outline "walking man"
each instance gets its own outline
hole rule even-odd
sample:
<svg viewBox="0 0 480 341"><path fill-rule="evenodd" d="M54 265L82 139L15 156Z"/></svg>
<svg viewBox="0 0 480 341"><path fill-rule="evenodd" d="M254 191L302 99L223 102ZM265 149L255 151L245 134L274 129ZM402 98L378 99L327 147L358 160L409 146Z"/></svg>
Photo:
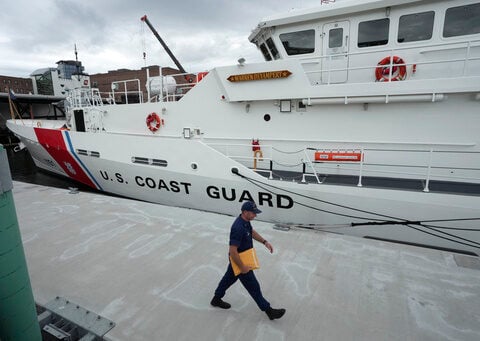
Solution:
<svg viewBox="0 0 480 341"><path fill-rule="evenodd" d="M260 286L251 268L242 263L239 253L247 250L253 248L253 239L263 244L273 254L273 246L256 231L253 228L250 222L261 212L257 207L255 203L251 201L243 202L240 214L233 223L230 233L229 254L232 260L240 269L241 273L237 276L235 276L230 262L225 274L219 283L211 303L212 306L224 309L229 309L232 305L222 300L228 288L239 279L256 303L260 309L266 313L270 320L279 319L285 314L286 309L275 309L271 307L269 302L263 297Z"/></svg>

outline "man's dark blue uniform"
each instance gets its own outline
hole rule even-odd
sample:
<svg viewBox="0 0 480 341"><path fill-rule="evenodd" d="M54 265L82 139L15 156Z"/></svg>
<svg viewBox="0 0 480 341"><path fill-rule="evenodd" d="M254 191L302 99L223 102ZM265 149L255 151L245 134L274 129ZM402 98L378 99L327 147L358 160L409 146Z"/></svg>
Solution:
<svg viewBox="0 0 480 341"><path fill-rule="evenodd" d="M286 309L275 309L271 308L270 303L264 298L259 284L254 274L253 270L244 267L243 271L237 276L235 276L230 261L226 272L219 283L212 300L211 305L225 309L230 308L230 304L222 300L228 288L232 285L239 279L244 286L255 301L259 308L267 314L271 320L282 317ZM253 248L253 239L263 243L273 253L273 246L256 232L251 225L250 221L254 219L257 213L261 213L254 203L249 201L242 204L242 214L236 218L231 228L229 246L230 244L230 255L234 260L238 254L249 249ZM238 264L241 269L243 264Z"/></svg>
<svg viewBox="0 0 480 341"><path fill-rule="evenodd" d="M225 294L226 290L239 279L262 311L266 311L270 307L270 303L263 297L260 286L254 274L253 270L251 270L245 274L240 274L235 277L230 261L227 270L219 284L215 292L215 296L222 298ZM230 241L229 245L234 245L238 246L238 252L240 253L253 247L252 228L250 222L243 220L241 216L238 216L232 226L230 234Z"/></svg>

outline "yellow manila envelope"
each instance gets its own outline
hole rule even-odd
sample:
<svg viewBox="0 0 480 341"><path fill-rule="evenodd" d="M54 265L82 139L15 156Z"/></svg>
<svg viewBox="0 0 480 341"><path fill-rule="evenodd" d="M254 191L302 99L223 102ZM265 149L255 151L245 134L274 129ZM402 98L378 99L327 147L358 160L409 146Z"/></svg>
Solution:
<svg viewBox="0 0 480 341"><path fill-rule="evenodd" d="M257 256L254 247L243 252L239 253L240 258L243 264L252 268L252 270L260 268ZM233 260L231 256L230 257L230 262L235 276L238 276L241 272L240 268L239 267Z"/></svg>

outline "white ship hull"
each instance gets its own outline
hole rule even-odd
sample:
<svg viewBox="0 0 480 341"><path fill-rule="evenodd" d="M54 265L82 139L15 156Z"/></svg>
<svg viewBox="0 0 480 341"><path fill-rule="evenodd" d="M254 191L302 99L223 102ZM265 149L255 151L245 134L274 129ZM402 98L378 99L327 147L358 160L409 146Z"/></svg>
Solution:
<svg viewBox="0 0 480 341"><path fill-rule="evenodd" d="M443 248L479 252L476 248L433 236L420 231L438 233L421 226L416 222L444 226L452 226L451 222L435 223L430 220L453 220L456 228L477 228L478 221L460 220L480 216L480 198L475 196L435 193L426 193L421 190L411 191L352 186L294 182L279 180L269 180L218 152L199 140L184 140L162 139L154 143L163 159L191 160L193 155L202 155L202 161L197 161L198 169L193 171L188 162L182 170L172 170L162 167L134 164L127 157L114 153L109 157L109 151L113 146L127 155L145 155L145 151L153 148L151 138L102 134L88 134L27 126L36 122L25 121L26 126L9 123L9 127L18 135L29 150L37 166L51 172L66 176L105 192L160 204L190 208L232 215L238 214L240 203L245 200L255 200L263 211L259 219L272 222L320 229L333 232ZM53 134L61 144L55 145L53 141L48 145L39 143L35 133L46 135ZM455 235L471 240L478 240L479 232L471 231L457 231ZM79 150L93 151L99 153L100 157L78 154ZM386 221L394 221L399 223L375 225ZM440 234L440 236L458 241L462 240ZM231 172L235 168L244 178Z"/></svg>
<svg viewBox="0 0 480 341"><path fill-rule="evenodd" d="M430 40L404 46L364 47L355 33L370 19L397 20L416 11L430 15L431 4L410 0L399 1L380 0L360 2L352 8L360 13L351 13L343 3L330 10L286 16L262 23L249 38L259 46L270 36L280 49L278 60L255 64L242 64L214 69L197 84L177 84L175 93L165 93L158 102L122 105L103 105L100 94L92 90L70 94L69 101L71 118L67 122L28 120L7 121L8 126L28 148L38 167L69 177L102 191L156 203L235 215L244 200L255 200L263 212L258 219L282 224L480 254L480 248L480 61L480 33L446 39L441 37L442 30L436 26ZM308 32L307 26L323 30L319 51L307 56L297 56L283 40L291 38L289 31ZM341 50L329 47L329 36L340 28L350 34ZM465 5L476 6L475 1L434 1L439 12ZM349 22L338 21L341 15L349 16ZM395 67L385 68L385 63L394 63ZM190 88L187 93L178 94L185 87Z"/></svg>

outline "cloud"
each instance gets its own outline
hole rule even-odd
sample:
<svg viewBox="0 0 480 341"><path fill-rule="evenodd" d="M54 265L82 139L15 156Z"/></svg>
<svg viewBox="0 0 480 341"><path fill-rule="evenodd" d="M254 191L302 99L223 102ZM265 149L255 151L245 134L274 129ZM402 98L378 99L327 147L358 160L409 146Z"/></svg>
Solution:
<svg viewBox="0 0 480 341"><path fill-rule="evenodd" d="M281 12L287 11L294 7L301 8L319 5L319 0L298 0L282 4L275 0L246 0L242 1L220 0L186 0L178 2L151 0L125 1L109 0L96 1L92 0L75 1L71 0L44 0L40 1L19 0L0 12L0 75L26 77L38 68L55 67L56 61L75 59L74 46L78 48L78 57L82 62L86 71L91 74L121 68L137 69L145 65L175 66L147 26L139 20L145 14L186 70L194 72L209 69L215 66L233 64L240 57L244 57L251 62L263 60L255 46L248 41L248 35L262 18ZM143 51L147 52L147 59L143 60Z"/></svg>

